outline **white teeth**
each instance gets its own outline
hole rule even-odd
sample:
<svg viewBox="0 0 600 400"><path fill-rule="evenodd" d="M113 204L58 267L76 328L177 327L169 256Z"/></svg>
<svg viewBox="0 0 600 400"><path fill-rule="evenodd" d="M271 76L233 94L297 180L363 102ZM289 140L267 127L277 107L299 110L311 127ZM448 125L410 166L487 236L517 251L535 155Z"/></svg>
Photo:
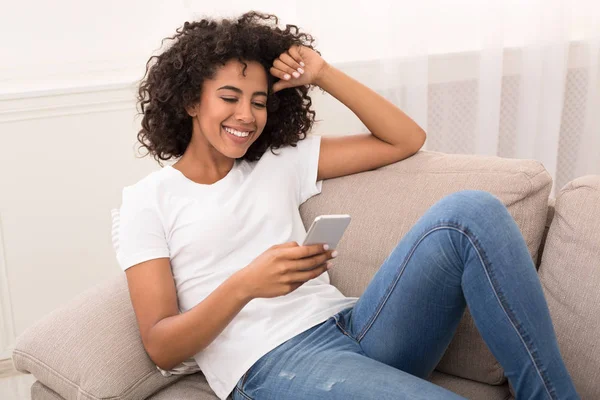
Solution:
<svg viewBox="0 0 600 400"><path fill-rule="evenodd" d="M246 137L251 133L249 132L244 132L238 131L234 129L228 127L224 127L224 128L227 132L232 134L238 137Z"/></svg>

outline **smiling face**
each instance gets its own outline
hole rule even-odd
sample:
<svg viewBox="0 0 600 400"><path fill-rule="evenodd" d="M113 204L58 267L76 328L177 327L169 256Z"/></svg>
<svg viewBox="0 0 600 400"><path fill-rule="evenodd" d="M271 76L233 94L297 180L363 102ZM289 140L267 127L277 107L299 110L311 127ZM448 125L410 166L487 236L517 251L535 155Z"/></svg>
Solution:
<svg viewBox="0 0 600 400"><path fill-rule="evenodd" d="M196 146L195 153L200 156L207 149L211 158L216 161L224 157L234 159L242 157L254 141L258 139L264 128L267 120L267 100L268 84L266 71L261 64L252 61L246 62L247 68L243 74L243 64L233 59L218 70L213 78L204 82L199 103L187 110L188 114L193 117L193 136L190 146Z"/></svg>

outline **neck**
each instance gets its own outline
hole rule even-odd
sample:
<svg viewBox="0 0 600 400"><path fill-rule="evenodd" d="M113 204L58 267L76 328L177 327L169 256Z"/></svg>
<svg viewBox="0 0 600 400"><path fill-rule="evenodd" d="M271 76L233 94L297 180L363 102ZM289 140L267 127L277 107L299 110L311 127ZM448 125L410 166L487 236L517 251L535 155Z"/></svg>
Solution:
<svg viewBox="0 0 600 400"><path fill-rule="evenodd" d="M196 138L203 135L193 135L192 139L183 155L173 166L189 178L199 183L211 184L225 177L233 167L235 159L226 157L213 147L205 140L196 140Z"/></svg>

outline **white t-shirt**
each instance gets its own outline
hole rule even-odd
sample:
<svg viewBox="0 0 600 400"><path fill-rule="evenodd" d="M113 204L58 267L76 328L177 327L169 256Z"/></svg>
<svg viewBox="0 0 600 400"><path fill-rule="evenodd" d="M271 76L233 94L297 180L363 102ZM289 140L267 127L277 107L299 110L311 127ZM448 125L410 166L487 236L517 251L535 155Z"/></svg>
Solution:
<svg viewBox="0 0 600 400"><path fill-rule="evenodd" d="M299 211L300 204L321 191L321 181L316 182L321 136L309 136L294 147L289 146L276 150L277 156L268 149L258 162L236 160L232 169L223 179L211 185L198 184L188 179L179 171L169 166L152 173L134 185L124 188L119 222L113 226L113 237L118 261L123 270L149 259L169 257L177 292L180 312L186 312L202 301L224 281L273 245L291 241L301 243L306 233ZM222 399L226 399L246 370L265 354L282 343L355 303L357 298L347 298L330 283L328 274L324 273L285 296L254 299L248 303L217 338L194 357L212 389Z"/></svg>

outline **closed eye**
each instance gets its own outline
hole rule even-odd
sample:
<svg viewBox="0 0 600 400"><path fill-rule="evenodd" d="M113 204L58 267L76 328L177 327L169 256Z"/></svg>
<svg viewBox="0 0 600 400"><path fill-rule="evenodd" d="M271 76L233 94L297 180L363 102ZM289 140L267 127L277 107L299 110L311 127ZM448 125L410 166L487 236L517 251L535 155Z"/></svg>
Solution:
<svg viewBox="0 0 600 400"><path fill-rule="evenodd" d="M221 97L222 99L223 100L228 103L235 103L239 100L236 98L231 98ZM259 108L265 108L266 106L267 105L262 103L256 102L251 103L256 107Z"/></svg>

